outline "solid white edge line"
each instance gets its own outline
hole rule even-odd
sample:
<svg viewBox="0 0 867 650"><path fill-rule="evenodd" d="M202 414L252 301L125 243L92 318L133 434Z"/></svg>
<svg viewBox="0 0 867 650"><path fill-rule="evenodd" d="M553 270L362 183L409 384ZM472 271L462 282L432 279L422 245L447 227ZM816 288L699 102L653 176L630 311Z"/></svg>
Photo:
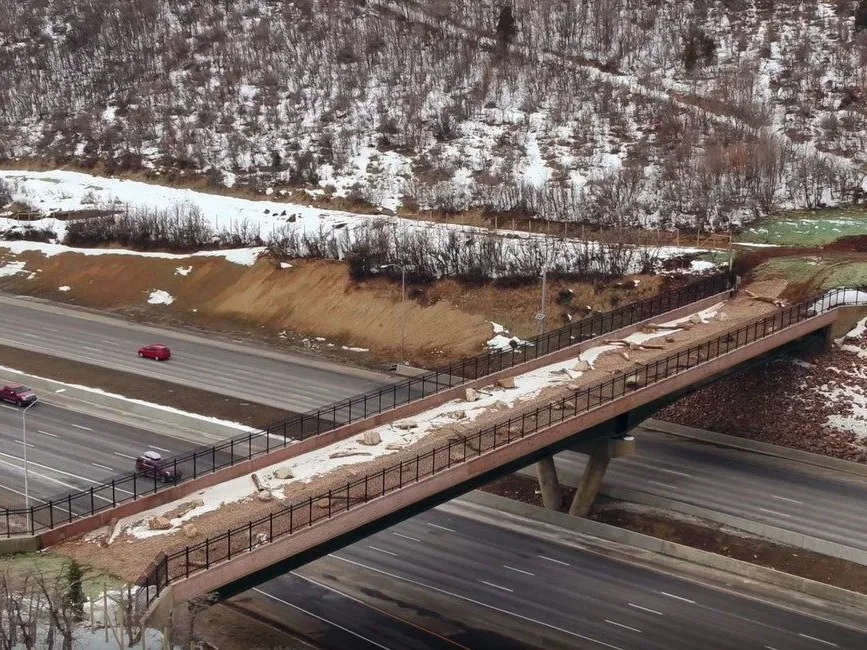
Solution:
<svg viewBox="0 0 867 650"><path fill-rule="evenodd" d="M537 557L560 565L567 566L571 566L569 563L546 556L538 554L537 553Z"/></svg>
<svg viewBox="0 0 867 650"><path fill-rule="evenodd" d="M777 499L786 502L802 505L805 503L799 500L794 499L777 495L771 494L770 496L775 499Z"/></svg>
<svg viewBox="0 0 867 650"><path fill-rule="evenodd" d="M429 522L425 522L428 526L449 532L455 533L457 531L454 529L452 529L444 526Z"/></svg>
<svg viewBox="0 0 867 650"><path fill-rule="evenodd" d="M759 506L758 510L769 514L790 518L792 515L769 509L764 508Z"/></svg>
<svg viewBox="0 0 867 650"><path fill-rule="evenodd" d="M446 590L376 568L369 565L333 554L328 555L333 558L395 579L402 580L411 584L453 597L504 614L557 631L570 636L594 643L612 650L625 650L618 646L569 630L514 612L504 609Z"/></svg>
<svg viewBox="0 0 867 650"><path fill-rule="evenodd" d="M305 614L341 630L374 646L386 650L392 649L368 638L341 625L311 612L278 597L268 593L258 588L254 587L252 591L259 593L270 599L297 610Z"/></svg>
<svg viewBox="0 0 867 650"><path fill-rule="evenodd" d="M417 538L397 532L392 531L392 535L402 538L417 542L418 542L422 541L418 538Z"/></svg>
<svg viewBox="0 0 867 650"><path fill-rule="evenodd" d="M89 427L82 425L76 424L72 424L71 426L84 430L89 431L93 431L93 429Z"/></svg>
<svg viewBox="0 0 867 650"><path fill-rule="evenodd" d="M112 468L98 463L92 462L91 465L108 471L114 472L117 471Z"/></svg>

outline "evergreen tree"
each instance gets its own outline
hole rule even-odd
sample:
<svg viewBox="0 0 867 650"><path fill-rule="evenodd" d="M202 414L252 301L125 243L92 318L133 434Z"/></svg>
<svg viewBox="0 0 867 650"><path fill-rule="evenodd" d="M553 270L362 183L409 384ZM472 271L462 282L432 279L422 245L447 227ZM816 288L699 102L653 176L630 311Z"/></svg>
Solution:
<svg viewBox="0 0 867 650"><path fill-rule="evenodd" d="M512 6L507 4L502 7L499 13L496 28L496 36L499 54L503 55L517 34L517 24L514 17Z"/></svg>
<svg viewBox="0 0 867 650"><path fill-rule="evenodd" d="M855 26L855 32L867 29L867 0L860 0L855 10L854 18Z"/></svg>

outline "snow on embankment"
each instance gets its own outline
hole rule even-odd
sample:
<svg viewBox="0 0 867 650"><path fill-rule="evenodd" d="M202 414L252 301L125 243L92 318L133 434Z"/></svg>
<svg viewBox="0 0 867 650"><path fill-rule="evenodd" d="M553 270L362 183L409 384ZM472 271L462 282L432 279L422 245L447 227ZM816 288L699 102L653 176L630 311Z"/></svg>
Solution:
<svg viewBox="0 0 867 650"><path fill-rule="evenodd" d="M261 201L218 195L127 180L92 176L76 172L60 171L40 172L0 170L0 177L10 184L14 200L35 206L48 217L27 223L34 229L51 229L62 242L68 222L50 217L51 213L99 209L195 214L215 233L244 232L265 241L276 236L292 243L292 248L303 256L310 252L308 241L316 241L319 248L336 251L337 258L343 259L351 246L372 235L371 227L382 228L384 234L412 246L416 239L423 240L430 256L458 247L474 260L489 257L494 272L523 273L538 266L540 256L548 270L564 272L610 270L610 256L617 256L616 268L623 273L637 273L653 262L677 256L703 252L699 249L668 247L607 247L596 242L557 239L543 234L501 230L494 234L487 229L453 224L425 222L395 217L357 214L275 201ZM9 218L0 218L0 231L24 228L23 223Z"/></svg>

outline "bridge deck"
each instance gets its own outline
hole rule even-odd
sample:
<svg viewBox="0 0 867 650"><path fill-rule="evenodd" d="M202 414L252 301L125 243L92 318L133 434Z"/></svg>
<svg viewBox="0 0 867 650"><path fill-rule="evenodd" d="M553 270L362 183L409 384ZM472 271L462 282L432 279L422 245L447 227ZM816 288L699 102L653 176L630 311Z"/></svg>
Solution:
<svg viewBox="0 0 867 650"><path fill-rule="evenodd" d="M594 369L576 377L549 372L574 365L575 357L540 369L518 378L518 389L489 388L488 407L464 421L442 417L446 412L473 409L475 405L457 401L436 409L440 424L415 435L415 442L394 453L365 462L344 466L315 477L306 484L299 481L280 481L269 477L273 470L263 469L258 475L287 503L309 503L307 514L295 512L285 528L301 526L330 512L345 509L377 491L387 492L410 480L441 470L440 464L458 463L502 441L503 429L479 436L479 431L508 420L514 421L552 402L562 401L566 409L575 409L575 421L570 424L572 434L592 422L585 412L595 397L586 388L608 381L609 386L599 389L599 401L604 393L629 392L648 382L647 370L659 360L741 329L745 324L778 311L773 305L741 295L725 303L714 316L688 330L662 335L648 342L664 349L629 350L627 359L614 351L598 358ZM189 540L175 529L146 539L138 539L123 531L108 544L106 535L60 544L56 550L130 579L137 579L153 559L163 552L181 549L207 536L211 538L256 519L271 516L272 525L249 530L252 543L269 539L283 531L280 516L287 506L279 502L263 503L250 498L228 504L193 520L202 536ZM532 418L533 428L543 428L559 416L552 410ZM194 562L206 563L229 554L229 541L224 540L221 551L214 547L212 557L194 557ZM174 502L149 513L142 513L118 525L132 525L138 520L175 508L180 502ZM342 496L338 491L350 481L365 476L377 477L344 492ZM252 482L247 475L237 480L243 482L241 497L251 497L254 491ZM683 364L698 363L703 353L699 352L683 358ZM512 402L511 408L490 404L496 400ZM411 419L423 424L430 415L420 414ZM407 465L398 471L386 470L402 462ZM331 499L317 498L330 490L335 491ZM666 373L677 371L681 363L668 366ZM768 287L751 287L758 293L768 293ZM582 391L586 394L579 399L569 399ZM305 459L300 457L287 464L295 465ZM326 464L328 449L319 459ZM278 522L278 531L273 528L274 515ZM209 500L206 491L199 497ZM513 396L523 392L523 399ZM95 554L96 545L103 547ZM525 419L522 430L528 426Z"/></svg>

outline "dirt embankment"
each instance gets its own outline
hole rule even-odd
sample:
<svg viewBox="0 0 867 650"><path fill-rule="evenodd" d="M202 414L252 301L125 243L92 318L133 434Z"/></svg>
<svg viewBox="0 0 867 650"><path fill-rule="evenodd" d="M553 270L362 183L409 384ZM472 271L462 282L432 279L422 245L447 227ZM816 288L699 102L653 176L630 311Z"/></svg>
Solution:
<svg viewBox="0 0 867 650"><path fill-rule="evenodd" d="M467 286L452 280L407 287L407 303L401 304L401 285L382 277L356 283L348 274L347 266L341 262L300 260L285 268L271 260L261 259L251 266L232 263L221 257L198 256L174 259L128 255L85 255L69 252L48 257L34 251L14 255L0 246L0 268L14 262L25 263L19 272L0 276L0 290L50 299L118 313L139 321L223 331L235 337L252 337L280 347L313 349L328 356L356 362L390 363L399 360L401 339L405 338L405 358L421 366L432 366L481 352L485 341L493 335L488 319L503 324L519 337L536 334L538 325L532 318L539 308L539 286L506 287L497 285ZM601 287L588 283L554 281L549 284L549 327L561 326L568 313L583 314L588 306L600 311L656 293L662 279L650 277ZM148 304L149 295L159 289L174 298L171 304ZM359 350L344 350L342 346L369 350L369 355ZM567 289L573 291L562 298L559 291Z"/></svg>

